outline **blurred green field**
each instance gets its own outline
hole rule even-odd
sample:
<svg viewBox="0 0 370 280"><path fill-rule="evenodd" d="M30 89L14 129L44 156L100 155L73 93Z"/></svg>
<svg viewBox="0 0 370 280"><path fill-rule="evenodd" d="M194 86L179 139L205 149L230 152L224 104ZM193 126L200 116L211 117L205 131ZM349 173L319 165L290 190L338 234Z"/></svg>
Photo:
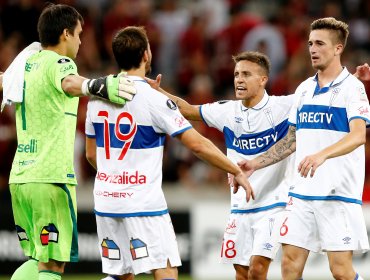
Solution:
<svg viewBox="0 0 370 280"><path fill-rule="evenodd" d="M62 279L63 280L99 280L103 278L103 275L101 274L93 274L89 275L81 274L76 274L74 275L64 275ZM139 275L135 277L135 280L153 280L153 279L152 275ZM192 280L191 276L187 275L179 275L179 280ZM9 280L11 276L4 276L0 275L0 280Z"/></svg>

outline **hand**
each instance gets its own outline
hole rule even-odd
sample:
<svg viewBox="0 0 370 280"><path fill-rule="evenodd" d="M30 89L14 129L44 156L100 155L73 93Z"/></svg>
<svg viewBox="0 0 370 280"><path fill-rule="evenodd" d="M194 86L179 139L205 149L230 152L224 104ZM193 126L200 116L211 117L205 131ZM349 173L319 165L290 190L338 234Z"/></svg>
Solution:
<svg viewBox="0 0 370 280"><path fill-rule="evenodd" d="M362 81L370 81L370 68L368 64L366 63L362 65L356 67L356 71L354 75L357 78Z"/></svg>
<svg viewBox="0 0 370 280"><path fill-rule="evenodd" d="M161 80L162 75L160 74L158 74L155 80L151 79L147 77L145 77L145 79L152 88L158 90L159 92Z"/></svg>
<svg viewBox="0 0 370 280"><path fill-rule="evenodd" d="M301 176L306 178L309 173L311 178L313 177L317 168L324 163L326 159L322 156L320 154L317 154L313 155L307 156L299 163L298 168L298 172L299 172Z"/></svg>
<svg viewBox="0 0 370 280"><path fill-rule="evenodd" d="M247 202L249 202L250 198L254 199L255 198L253 190L246 176L243 172L241 172L236 175L237 176L232 177L233 182L232 184L233 188L233 192L234 194L238 191L239 187L245 188L244 189L245 191L247 196L246 197Z"/></svg>
<svg viewBox="0 0 370 280"><path fill-rule="evenodd" d="M82 88L82 92L104 99L105 99L117 104L124 105L127 101L131 101L136 93L136 89L133 81L121 73L117 75L109 75L105 77L101 77L96 79L84 80Z"/></svg>
<svg viewBox="0 0 370 280"><path fill-rule="evenodd" d="M253 160L242 160L237 163L238 165L246 175L249 178L254 172L256 170L253 164Z"/></svg>

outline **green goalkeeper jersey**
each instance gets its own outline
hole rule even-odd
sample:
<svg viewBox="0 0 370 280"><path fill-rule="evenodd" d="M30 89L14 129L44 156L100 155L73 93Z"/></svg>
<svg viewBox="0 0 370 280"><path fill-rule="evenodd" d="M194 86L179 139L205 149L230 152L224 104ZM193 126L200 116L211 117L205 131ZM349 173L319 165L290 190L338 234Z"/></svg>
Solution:
<svg viewBox="0 0 370 280"><path fill-rule="evenodd" d="M31 56L27 61L25 69L23 97L23 102L16 105L16 116L17 138L18 144L10 175L9 183L28 183L33 182L56 183L77 184L74 168L74 146L78 105L79 99L68 95L62 90L61 83L63 78L71 74L77 74L77 67L72 59L59 55L53 51L43 50Z"/></svg>

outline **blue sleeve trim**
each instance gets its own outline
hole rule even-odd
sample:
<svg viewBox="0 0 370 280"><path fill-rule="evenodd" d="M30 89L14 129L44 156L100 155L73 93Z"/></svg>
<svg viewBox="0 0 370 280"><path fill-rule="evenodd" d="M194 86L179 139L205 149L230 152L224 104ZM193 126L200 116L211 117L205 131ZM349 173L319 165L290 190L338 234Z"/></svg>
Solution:
<svg viewBox="0 0 370 280"><path fill-rule="evenodd" d="M366 123L367 128L370 124L370 120L366 118L359 116L355 116L351 118L350 117L349 122L354 119L361 119L365 121Z"/></svg>
<svg viewBox="0 0 370 280"><path fill-rule="evenodd" d="M339 196L310 196L302 195L290 192L289 191L288 195L293 197L305 200L332 200L341 201L345 202L358 204L362 205L362 201L357 199L350 198Z"/></svg>
<svg viewBox="0 0 370 280"><path fill-rule="evenodd" d="M109 217L119 217L123 218L130 217L135 217L154 216L159 216L164 215L169 213L168 209L163 210L161 211L145 212L127 213L110 213L100 212L94 209L94 213L98 216Z"/></svg>
<svg viewBox="0 0 370 280"><path fill-rule="evenodd" d="M199 112L203 122L209 127L208 123L206 121L202 113L202 107L204 105L199 106Z"/></svg>
<svg viewBox="0 0 370 280"><path fill-rule="evenodd" d="M236 214L255 213L272 209L278 207L285 207L287 203L283 202L279 202L268 206L261 207L250 209L233 209L232 208L231 213Z"/></svg>
<svg viewBox="0 0 370 280"><path fill-rule="evenodd" d="M296 126L296 124L288 121L288 125L291 126L297 127Z"/></svg>
<svg viewBox="0 0 370 280"><path fill-rule="evenodd" d="M188 126L190 127L187 127L181 130L177 131L170 136L173 137L174 137L185 132L186 131L192 128L192 126Z"/></svg>
<svg viewBox="0 0 370 280"><path fill-rule="evenodd" d="M94 135L86 134L86 137L89 138L96 138L96 136Z"/></svg>

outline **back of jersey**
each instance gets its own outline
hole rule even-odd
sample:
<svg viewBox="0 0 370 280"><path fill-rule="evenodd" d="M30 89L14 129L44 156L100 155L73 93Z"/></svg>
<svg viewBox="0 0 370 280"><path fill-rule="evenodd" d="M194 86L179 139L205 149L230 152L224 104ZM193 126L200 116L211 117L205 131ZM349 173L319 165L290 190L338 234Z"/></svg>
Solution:
<svg viewBox="0 0 370 280"><path fill-rule="evenodd" d="M107 216L119 216L124 217L161 215L168 212L166 203L162 189L162 166L164 143L166 134L174 136L183 132L191 127L188 121L183 117L174 103L162 94L152 89L142 78L131 76L130 78L135 81L138 92L133 100L127 103L124 107L96 99L89 102L86 123L86 137L96 138L97 154L97 171L94 189L95 211L98 215Z"/></svg>

